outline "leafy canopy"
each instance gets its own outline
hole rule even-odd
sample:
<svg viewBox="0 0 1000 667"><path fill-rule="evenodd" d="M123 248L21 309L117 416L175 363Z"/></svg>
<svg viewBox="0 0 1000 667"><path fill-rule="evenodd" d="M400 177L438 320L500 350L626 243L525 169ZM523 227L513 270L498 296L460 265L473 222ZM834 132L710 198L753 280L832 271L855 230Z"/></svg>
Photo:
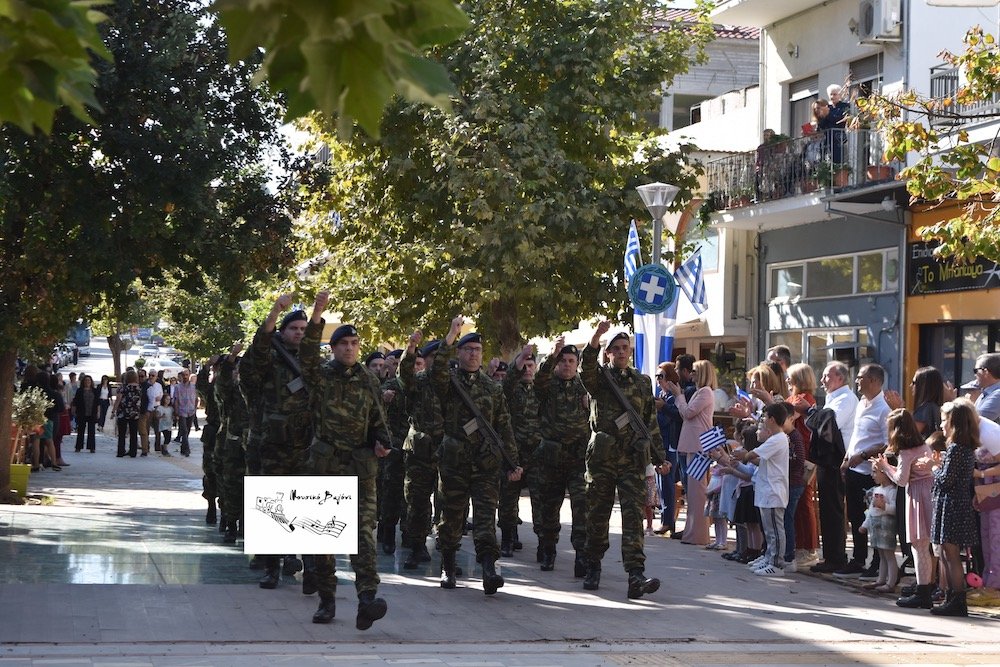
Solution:
<svg viewBox="0 0 1000 667"><path fill-rule="evenodd" d="M473 27L459 42L435 51L459 92L454 114L402 100L393 101L382 120L381 140L360 134L341 140L317 117L307 125L331 151L328 180L305 184L312 214L303 227L305 256L330 256L317 281L332 290L337 307L371 339L401 339L417 326L442 334L456 312L472 315L490 343L512 351L522 338L560 331L596 314L621 314L625 294L614 273L620 265L629 219L648 217L633 187L654 180L676 183L683 189L673 208L681 210L697 187L698 170L685 159L692 145L669 151L650 140L655 133L644 118L659 107L660 89L698 58L712 31L707 19L651 33L649 19L658 2L610 3L588 0L569 0L556 3L466 3Z"/></svg>
<svg viewBox="0 0 1000 667"><path fill-rule="evenodd" d="M942 52L941 57L960 72L962 84L953 96L935 98L922 96L912 90L891 98L877 95L858 103L864 118L871 118L886 135L886 160L904 160L909 152L916 152L921 158L900 173L900 179L907 179L907 190L914 199L937 203L953 200L964 202L961 215L920 229L923 239L938 239L940 244L935 251L936 255L970 262L978 256L1000 261L1000 211L997 207L1000 191L1000 146L996 137L990 142L972 142L962 124L971 120L997 118L998 114L990 109L1000 88L1000 55L995 37L977 26L969 30L964 39L965 50L960 53ZM931 118L947 121L942 125L931 125Z"/></svg>

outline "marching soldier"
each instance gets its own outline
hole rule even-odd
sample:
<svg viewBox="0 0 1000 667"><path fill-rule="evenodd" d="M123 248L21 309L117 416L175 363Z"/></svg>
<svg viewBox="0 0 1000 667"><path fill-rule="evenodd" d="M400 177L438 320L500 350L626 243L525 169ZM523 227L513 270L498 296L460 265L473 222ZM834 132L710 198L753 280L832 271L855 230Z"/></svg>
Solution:
<svg viewBox="0 0 1000 667"><path fill-rule="evenodd" d="M203 472L203 497L208 501L208 509L206 515L206 524L214 525L217 521L216 506L218 494L217 481L214 466L214 448L221 421L215 398L214 381L218 370L220 355L214 355L200 368L196 378L196 390L202 397L205 405L206 415L206 422L201 437L203 448L202 468ZM213 376L210 380L210 371Z"/></svg>
<svg viewBox="0 0 1000 667"><path fill-rule="evenodd" d="M305 333L307 317L303 310L295 310L284 316L275 336L278 317L292 305L292 294L282 294L276 301L268 315L256 333L250 348L241 363L241 376L240 387L251 412L259 409L260 429L259 447L261 475L296 475L305 473L312 433L312 416L308 394L299 365L298 356L299 346ZM272 589L277 587L281 573L281 558L277 555L263 556L265 564L265 576L259 581L261 588ZM307 583L304 578L303 591L307 591Z"/></svg>
<svg viewBox="0 0 1000 667"><path fill-rule="evenodd" d="M590 398L578 373L580 353L574 345L565 345L564 337L558 337L552 352L538 370L535 380L536 389L541 405L541 443L536 454L537 475L539 488L539 519L535 527L538 536L543 571L553 571L559 533L561 528L560 513L565 496L569 493L572 518L570 541L576 552L574 571L575 577L584 577L586 569L585 547L586 535L586 449L591 436L590 419Z"/></svg>
<svg viewBox="0 0 1000 667"><path fill-rule="evenodd" d="M456 587L456 553L460 545L466 510L471 496L473 508L473 533L477 559L483 568L483 589L488 596L494 594L505 582L495 569L499 553L496 538L496 517L501 469L505 469L508 480L518 482L523 472L518 463L508 408L500 385L489 378L482 370L482 340L479 334L471 333L457 339L465 318L459 316L453 319L449 333L436 352L430 380L441 403L444 422L444 435L440 449L440 489L443 502L442 514L438 529L442 550L441 587L448 589ZM458 368L452 374L447 364L454 345L458 355Z"/></svg>
<svg viewBox="0 0 1000 667"><path fill-rule="evenodd" d="M225 415L225 427L219 431L224 434L224 440L216 444L215 455L222 472L220 480L220 492L222 500L222 520L224 524L224 543L234 543L242 530L244 476L246 471L245 438L249 425L249 415L245 400L239 389L238 373L239 353L243 347L236 343L229 355L222 358L219 375L215 382L216 400L222 407L221 413Z"/></svg>
<svg viewBox="0 0 1000 667"><path fill-rule="evenodd" d="M431 558L426 546L432 518L431 501L438 483L438 449L444 432L440 402L430 382L429 371L433 364L434 353L440 345L440 341L433 341L418 349L423 334L418 330L411 335L401 358L398 370L399 385L405 396L410 426L403 444L404 456L404 499L406 504L405 533L411 551L403 564L404 569L415 570L421 562L429 562Z"/></svg>
<svg viewBox="0 0 1000 667"><path fill-rule="evenodd" d="M404 479L405 475L402 445L406 438L409 428L409 420L405 405L406 399L399 380L395 375L395 365L393 365L393 375L384 381L381 387L381 394L385 409L392 441L389 454L380 460L380 481L379 534L383 552L388 555L395 552L396 542L395 537L396 527L404 516L405 512L404 497ZM405 522L402 536L404 544L408 544ZM395 359L393 350L386 358L386 366L390 365L388 359Z"/></svg>
<svg viewBox="0 0 1000 667"><path fill-rule="evenodd" d="M511 416L511 421L520 461L525 472L519 481L510 481L501 475L498 525L501 530L501 557L511 557L514 550L520 550L522 546L518 538L517 527L519 523L519 500L522 489L527 485L531 502L533 526L538 527L537 486L531 461L540 439L540 420L538 396L533 383L536 369L536 360L532 346L526 345L519 353L501 383Z"/></svg>
<svg viewBox="0 0 1000 667"><path fill-rule="evenodd" d="M662 462L661 447L652 443L660 443L650 379L631 366L631 349L629 336L624 331L612 337L605 351L611 360L607 366L599 367L600 339L610 328L609 322L602 321L582 355L582 379L595 405L592 410L593 433L587 452L587 510L585 550L588 563L583 587L587 590L598 590L602 559L609 546L609 521L617 488L622 516L622 555L624 568L628 574L628 598L635 599L658 590L661 581L644 575L643 509L646 492L644 471L651 460L658 467Z"/></svg>
<svg viewBox="0 0 1000 667"><path fill-rule="evenodd" d="M377 459L389 454L386 444L390 442L382 410L380 385L377 376L358 361L360 341L357 330L351 324L338 327L329 338L334 357L328 364L321 364L320 343L324 323L321 315L329 302L329 294L322 290L317 296L310 321L301 348L301 358L303 373L313 398L315 434L309 448L310 473L318 475L357 475L359 491L359 552L350 557L359 602L356 620L356 629L367 630L387 613L387 605L384 599L375 597L379 581L375 551ZM315 556L315 573L320 599L319 607L313 617L313 623L329 623L335 617L335 594L337 582L334 555Z"/></svg>

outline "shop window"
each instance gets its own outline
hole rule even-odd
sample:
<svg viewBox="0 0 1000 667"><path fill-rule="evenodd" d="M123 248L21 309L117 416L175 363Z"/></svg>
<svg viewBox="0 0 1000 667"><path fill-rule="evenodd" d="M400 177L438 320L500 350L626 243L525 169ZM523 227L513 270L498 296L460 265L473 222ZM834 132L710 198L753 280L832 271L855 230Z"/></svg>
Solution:
<svg viewBox="0 0 1000 667"><path fill-rule="evenodd" d="M840 257L808 262L806 266L808 279L806 286L806 297L815 298L839 296L852 294L853 290L854 258L849 257Z"/></svg>
<svg viewBox="0 0 1000 667"><path fill-rule="evenodd" d="M795 265L776 268L771 270L771 299L785 298L786 299L800 297L802 294L804 271L803 265Z"/></svg>
<svg viewBox="0 0 1000 667"><path fill-rule="evenodd" d="M769 266L770 278L769 301L784 300L798 297L809 298L827 298L894 291L898 289L899 272L898 249L893 248L868 253L844 255L796 263Z"/></svg>
<svg viewBox="0 0 1000 667"><path fill-rule="evenodd" d="M769 333L768 344L768 348L783 345L788 347L791 353L791 357L792 363L797 363L802 361L803 357L803 331L775 331Z"/></svg>
<svg viewBox="0 0 1000 667"><path fill-rule="evenodd" d="M960 378L972 380L975 376L975 362L978 357L990 352L989 339L989 325L982 324L962 327L962 344Z"/></svg>
<svg viewBox="0 0 1000 667"><path fill-rule="evenodd" d="M869 293L882 291L884 282L883 254L879 253L877 254L870 254L859 257L858 285L856 290L860 293Z"/></svg>
<svg viewBox="0 0 1000 667"><path fill-rule="evenodd" d="M783 344L791 349L793 363L802 362L809 364L816 374L817 385L819 383L825 366L832 361L844 361L851 369L852 373L856 373L861 363L867 363L870 359L857 357L859 351L863 354L871 351L869 335L866 328L845 328L847 329L792 331L774 331L769 333L768 347ZM819 394L824 393L821 386L816 388Z"/></svg>

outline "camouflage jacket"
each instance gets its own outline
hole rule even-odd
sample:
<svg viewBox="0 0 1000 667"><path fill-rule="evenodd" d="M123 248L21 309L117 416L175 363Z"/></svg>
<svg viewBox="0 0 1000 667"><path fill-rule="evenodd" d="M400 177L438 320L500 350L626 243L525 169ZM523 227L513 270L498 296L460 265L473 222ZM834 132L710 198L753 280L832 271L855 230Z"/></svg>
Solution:
<svg viewBox="0 0 1000 667"><path fill-rule="evenodd" d="M441 403L444 426L444 435L458 441L493 448L480 428L474 428L474 414L451 385L451 373L448 364L453 348L443 342L435 353L435 358L431 371L431 383ZM503 446L512 462L517 465L519 459L514 439L509 410L501 384L495 382L480 369L471 373L457 369L455 374L483 416L492 426L503 442ZM468 425L472 433L467 432ZM497 452L497 459L502 460Z"/></svg>
<svg viewBox="0 0 1000 667"><path fill-rule="evenodd" d="M427 371L415 372L416 355L405 350L399 363L397 379L405 395L405 408L414 431L429 436L435 443L439 443L443 434L443 419L440 402L431 384L430 377Z"/></svg>
<svg viewBox="0 0 1000 667"><path fill-rule="evenodd" d="M541 431L543 439L566 444L587 442L591 436L590 413L588 394L582 380L578 374L568 380L563 380L555 376L553 372L557 361L554 355L550 355L538 368L534 383L541 403L540 412Z"/></svg>
<svg viewBox="0 0 1000 667"><path fill-rule="evenodd" d="M214 382L209 380L209 375L211 367L206 363L199 371L196 377L196 391L201 395L205 405L206 417L206 423L210 425L219 425L221 421L215 395Z"/></svg>
<svg viewBox="0 0 1000 667"><path fill-rule="evenodd" d="M519 370L512 363L502 384L503 392L508 404L514 437L519 449L522 454L530 452L537 446L541 436L541 425L540 402L537 390L533 383L522 381L524 373L523 368Z"/></svg>
<svg viewBox="0 0 1000 667"><path fill-rule="evenodd" d="M392 436L392 443L394 448L401 449L409 429L409 418L406 408L406 397L398 377L394 377L385 381L381 387L381 392L394 391L396 396L389 402L384 404L390 432Z"/></svg>
<svg viewBox="0 0 1000 667"><path fill-rule="evenodd" d="M361 363L347 367L334 360L324 363L320 351L320 340L324 324L309 322L300 349L300 358L302 369L312 400L314 438L338 451L347 451L364 448L374 448L376 439L388 448L390 441L380 408L381 394L378 378Z"/></svg>
<svg viewBox="0 0 1000 667"><path fill-rule="evenodd" d="M224 420L222 427L225 431L227 439L237 439L243 442L249 426L249 415L245 399L240 391L239 385L232 376L236 366L227 356L221 364L219 376L214 383L216 400L221 407L220 414Z"/></svg>
<svg viewBox="0 0 1000 667"><path fill-rule="evenodd" d="M615 421L624 422L625 409L607 384L607 380L598 363L599 349L587 344L582 353L581 376L584 384L591 396L591 424L594 431L606 433L620 442L634 442L641 436L633 432L630 424L625 422L621 428ZM633 367L620 370L609 367L613 380L648 428L650 434L649 447L652 456L662 460L662 449L650 379Z"/></svg>

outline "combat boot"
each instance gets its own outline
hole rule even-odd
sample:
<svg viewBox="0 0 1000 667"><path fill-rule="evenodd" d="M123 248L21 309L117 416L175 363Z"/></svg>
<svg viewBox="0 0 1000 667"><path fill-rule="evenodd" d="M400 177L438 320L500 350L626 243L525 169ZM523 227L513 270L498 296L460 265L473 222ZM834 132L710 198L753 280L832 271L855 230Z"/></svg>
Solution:
<svg viewBox="0 0 1000 667"><path fill-rule="evenodd" d="M501 557L508 558L513 557L513 540L512 531L508 529L501 529L501 538L500 553Z"/></svg>
<svg viewBox="0 0 1000 667"><path fill-rule="evenodd" d="M968 617L966 591L952 591L948 590L946 601L943 605L931 609L930 614L938 616L961 617Z"/></svg>
<svg viewBox="0 0 1000 667"><path fill-rule="evenodd" d="M235 543L237 540L237 520L234 518L225 518L225 522L226 526L223 538L223 542L229 544Z"/></svg>
<svg viewBox="0 0 1000 667"><path fill-rule="evenodd" d="M265 589L275 589L278 585L280 577L280 563L277 557L269 556L266 561L264 576L259 581L259 587Z"/></svg>
<svg viewBox="0 0 1000 667"><path fill-rule="evenodd" d="M574 565L574 577L581 578L585 576L587 571L587 563L582 551L576 551Z"/></svg>
<svg viewBox="0 0 1000 667"><path fill-rule="evenodd" d="M318 609L314 614L312 618L313 623L324 624L330 623L335 617L336 605L335 598L332 594L327 597L321 596Z"/></svg>
<svg viewBox="0 0 1000 667"><path fill-rule="evenodd" d="M492 595L496 593L499 588L503 587L504 581L501 575L496 572L496 562L488 559L482 564L483 574L483 587L486 595Z"/></svg>
<svg viewBox="0 0 1000 667"><path fill-rule="evenodd" d="M896 606L904 608L914 608L933 609L933 602L931 596L933 585L927 584L923 584L915 586L915 590L911 595L902 596L896 600Z"/></svg>
<svg viewBox="0 0 1000 667"><path fill-rule="evenodd" d="M389 555L394 554L396 548L395 531L395 527L387 525L383 530L382 549L384 554Z"/></svg>
<svg viewBox="0 0 1000 667"><path fill-rule="evenodd" d="M215 498L209 498L208 501L208 506L205 519L205 523L209 525L215 525L217 522L216 503Z"/></svg>
<svg viewBox="0 0 1000 667"><path fill-rule="evenodd" d="M315 571L308 567L303 570L302 587L302 595L312 595L318 591L318 585L316 581Z"/></svg>
<svg viewBox="0 0 1000 667"><path fill-rule="evenodd" d="M595 591L599 589L601 574L601 564L598 562L592 562L587 564L587 570L584 579L583 586L584 590Z"/></svg>
<svg viewBox="0 0 1000 667"><path fill-rule="evenodd" d="M384 617L387 611L387 604L385 600L381 598L376 598L374 591L365 591L358 594L359 598L358 610L356 620L356 628L359 630L366 630L372 627L374 621L378 620Z"/></svg>
<svg viewBox="0 0 1000 667"><path fill-rule="evenodd" d="M285 576L293 576L298 572L303 571L303 564L301 560L294 555L285 555L283 560L282 573Z"/></svg>
<svg viewBox="0 0 1000 667"><path fill-rule="evenodd" d="M546 544L544 548L543 559L540 567L541 571L550 571L554 570L554 566L556 555L556 549L554 544Z"/></svg>
<svg viewBox="0 0 1000 667"><path fill-rule="evenodd" d="M455 550L443 550L442 555L440 583L441 587L447 589L454 589L457 585L455 572L456 562Z"/></svg>
<svg viewBox="0 0 1000 667"><path fill-rule="evenodd" d="M519 539L518 530L516 526L513 528L512 545L514 551L518 551L523 549L523 543Z"/></svg>
<svg viewBox="0 0 1000 667"><path fill-rule="evenodd" d="M253 555L249 562L249 569L254 570L260 570L265 568L265 559L258 555Z"/></svg>
<svg viewBox="0 0 1000 667"><path fill-rule="evenodd" d="M540 563L543 561L544 553L543 548L541 544L539 544L536 550L536 562Z"/></svg>
<svg viewBox="0 0 1000 667"><path fill-rule="evenodd" d="M403 563L403 568L409 570L418 569L421 561L418 552L418 548L413 548Z"/></svg>
<svg viewBox="0 0 1000 667"><path fill-rule="evenodd" d="M656 592L660 588L660 583L659 579L645 577L643 570L639 569L634 569L629 573L628 586L628 592L627 594L629 599L639 599L644 595Z"/></svg>

